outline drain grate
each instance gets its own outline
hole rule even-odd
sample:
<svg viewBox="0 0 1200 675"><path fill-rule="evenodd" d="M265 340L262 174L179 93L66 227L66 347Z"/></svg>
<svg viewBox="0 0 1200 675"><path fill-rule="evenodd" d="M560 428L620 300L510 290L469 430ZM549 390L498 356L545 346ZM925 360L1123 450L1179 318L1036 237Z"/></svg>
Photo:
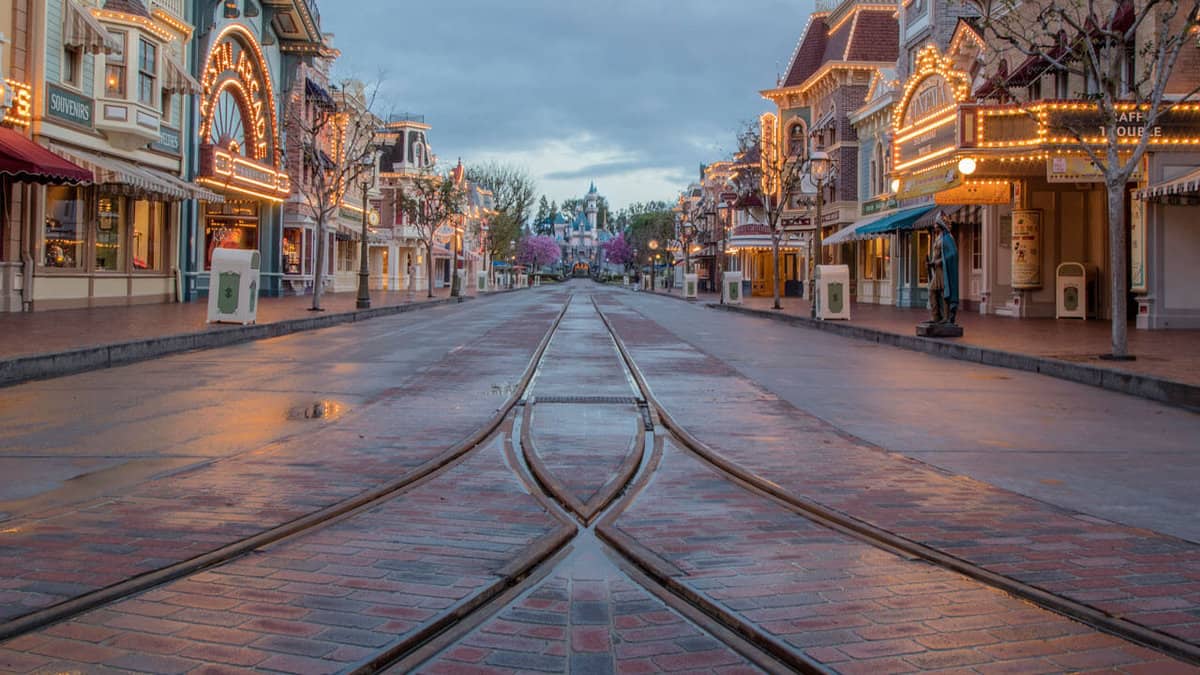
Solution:
<svg viewBox="0 0 1200 675"><path fill-rule="evenodd" d="M633 397L611 396L548 396L542 397L535 397L534 404L544 403L548 404L552 403L563 404L604 404L637 405L641 403L640 399Z"/></svg>

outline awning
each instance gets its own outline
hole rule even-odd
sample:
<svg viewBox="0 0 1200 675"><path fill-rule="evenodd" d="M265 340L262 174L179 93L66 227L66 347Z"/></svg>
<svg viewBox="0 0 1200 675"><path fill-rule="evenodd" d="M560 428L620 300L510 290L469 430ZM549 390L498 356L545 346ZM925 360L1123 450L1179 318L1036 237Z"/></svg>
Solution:
<svg viewBox="0 0 1200 675"><path fill-rule="evenodd" d="M200 84L176 58L169 52L165 52L164 57L165 66L164 70L163 91L167 93L172 93L186 95L193 95L202 93L202 88Z"/></svg>
<svg viewBox="0 0 1200 675"><path fill-rule="evenodd" d="M867 224L856 230L852 237L855 240L876 238L882 235L902 230L912 229L918 219L937 208L935 204L903 209L888 214L883 218Z"/></svg>
<svg viewBox="0 0 1200 675"><path fill-rule="evenodd" d="M196 199L223 204L224 198L218 194L195 185L161 171L122 160L73 148L69 149L54 145L50 149L58 155L90 170L94 176L94 182L107 190L130 196L166 201L179 201Z"/></svg>
<svg viewBox="0 0 1200 675"><path fill-rule="evenodd" d="M1187 197L1200 195L1200 167L1191 172L1177 178L1140 190L1136 195L1139 199L1151 201L1165 201L1173 197Z"/></svg>
<svg viewBox="0 0 1200 675"><path fill-rule="evenodd" d="M64 0L65 19L63 34L63 44L68 47L77 48L86 53L101 54L110 54L120 51L120 46L99 21L88 9L80 6L76 0Z"/></svg>
<svg viewBox="0 0 1200 675"><path fill-rule="evenodd" d="M92 172L63 159L10 128L0 127L0 174L14 181L43 184L80 184L93 182Z"/></svg>
<svg viewBox="0 0 1200 675"><path fill-rule="evenodd" d="M823 240L823 245L835 245L857 240L865 237L860 236L864 228L877 223L884 219L896 214L898 211L888 211L883 213L877 214L864 218L837 232Z"/></svg>
<svg viewBox="0 0 1200 675"><path fill-rule="evenodd" d="M313 99L331 109L336 108L334 100L325 88L315 82L310 78L306 78L305 84L306 86L306 94L309 99Z"/></svg>

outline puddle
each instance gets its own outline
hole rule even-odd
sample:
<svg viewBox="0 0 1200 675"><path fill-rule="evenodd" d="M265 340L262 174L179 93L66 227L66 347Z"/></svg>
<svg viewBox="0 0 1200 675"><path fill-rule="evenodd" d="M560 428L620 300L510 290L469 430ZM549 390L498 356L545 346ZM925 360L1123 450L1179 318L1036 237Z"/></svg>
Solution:
<svg viewBox="0 0 1200 675"><path fill-rule="evenodd" d="M344 415L348 407L338 401L330 400L322 400L308 405L295 407L289 410L287 417L292 420L335 420Z"/></svg>

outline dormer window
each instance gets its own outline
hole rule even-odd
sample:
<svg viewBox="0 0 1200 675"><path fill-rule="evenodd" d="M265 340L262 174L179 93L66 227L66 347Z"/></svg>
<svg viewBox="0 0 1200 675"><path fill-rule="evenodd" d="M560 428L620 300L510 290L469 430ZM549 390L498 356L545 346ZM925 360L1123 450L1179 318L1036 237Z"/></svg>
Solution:
<svg viewBox="0 0 1200 675"><path fill-rule="evenodd" d="M109 31L110 35L118 46L116 50L105 57L106 66L105 71L105 97L122 98L126 97L126 64L125 53L126 33L118 31Z"/></svg>
<svg viewBox="0 0 1200 675"><path fill-rule="evenodd" d="M158 92L156 86L158 74L158 46L144 39L140 39L138 84L139 102L147 106L154 106Z"/></svg>

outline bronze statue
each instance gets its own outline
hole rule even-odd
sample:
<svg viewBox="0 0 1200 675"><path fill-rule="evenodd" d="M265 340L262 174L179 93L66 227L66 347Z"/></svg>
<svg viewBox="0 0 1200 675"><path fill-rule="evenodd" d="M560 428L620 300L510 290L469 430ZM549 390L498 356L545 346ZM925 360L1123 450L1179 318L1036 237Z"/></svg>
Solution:
<svg viewBox="0 0 1200 675"><path fill-rule="evenodd" d="M962 335L962 330L956 323L959 300L958 255L956 244L950 230L950 224L943 211L939 212L934 220L930 253L926 262L930 275L929 293L930 297L931 320L918 326L918 335L937 337L956 337Z"/></svg>

